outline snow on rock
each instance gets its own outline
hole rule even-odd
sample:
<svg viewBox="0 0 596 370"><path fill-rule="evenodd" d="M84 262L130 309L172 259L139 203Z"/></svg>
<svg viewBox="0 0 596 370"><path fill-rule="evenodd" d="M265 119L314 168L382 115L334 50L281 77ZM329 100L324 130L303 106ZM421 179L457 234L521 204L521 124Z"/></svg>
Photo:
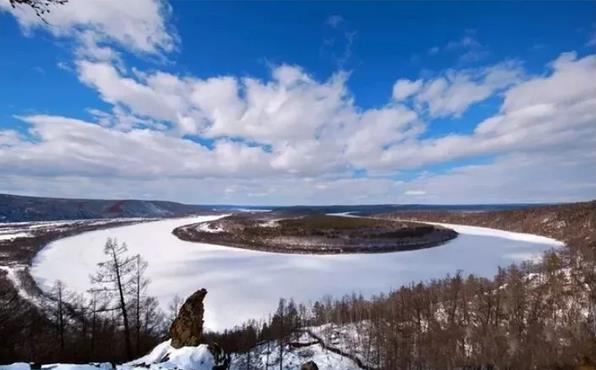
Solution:
<svg viewBox="0 0 596 370"><path fill-rule="evenodd" d="M156 370L163 369L172 370L176 369L183 370L212 370L216 363L215 358L205 343L195 347L184 347L177 349L171 346L171 341L169 340L158 345L148 354L138 359L116 367L121 370L145 369L148 367Z"/></svg>
<svg viewBox="0 0 596 370"><path fill-rule="evenodd" d="M138 359L132 361L128 363L124 364L124 366L130 365L141 364L149 364L161 362L163 358L167 355L169 351L173 350L170 344L171 340L167 340L157 345L151 352L144 356Z"/></svg>

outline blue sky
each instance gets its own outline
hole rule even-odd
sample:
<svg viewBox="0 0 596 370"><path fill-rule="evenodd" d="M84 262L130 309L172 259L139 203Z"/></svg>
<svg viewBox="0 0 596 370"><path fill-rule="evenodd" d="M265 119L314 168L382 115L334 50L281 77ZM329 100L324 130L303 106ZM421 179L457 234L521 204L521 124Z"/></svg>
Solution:
<svg viewBox="0 0 596 370"><path fill-rule="evenodd" d="M12 9L6 0L0 0L0 87L0 192L50 196L159 198L196 203L277 204L364 203L479 203L569 201L596 198L596 120L596 2L322 2L213 2L136 0L124 5L116 0L74 1L51 10L44 24L26 8Z"/></svg>

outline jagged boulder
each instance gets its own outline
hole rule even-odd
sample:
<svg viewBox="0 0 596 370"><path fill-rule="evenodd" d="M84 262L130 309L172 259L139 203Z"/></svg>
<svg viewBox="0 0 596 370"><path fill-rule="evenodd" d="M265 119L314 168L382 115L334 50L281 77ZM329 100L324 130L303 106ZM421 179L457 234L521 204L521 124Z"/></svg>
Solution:
<svg viewBox="0 0 596 370"><path fill-rule="evenodd" d="M311 360L303 364L302 365L300 369L301 370L319 370L319 369L315 362Z"/></svg>
<svg viewBox="0 0 596 370"><path fill-rule="evenodd" d="M203 301L207 293L207 289L200 289L191 295L182 305L176 318L172 324L169 331L171 339L171 346L175 348L180 348L186 346L197 346L201 344L202 338L204 308Z"/></svg>

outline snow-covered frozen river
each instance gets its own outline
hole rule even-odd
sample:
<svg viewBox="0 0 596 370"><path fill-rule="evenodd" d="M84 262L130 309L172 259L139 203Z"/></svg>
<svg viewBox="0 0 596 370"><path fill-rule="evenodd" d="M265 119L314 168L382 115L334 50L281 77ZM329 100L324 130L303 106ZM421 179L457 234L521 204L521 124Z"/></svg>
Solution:
<svg viewBox="0 0 596 370"><path fill-rule="evenodd" d="M63 281L69 289L83 293L90 287L89 275L95 271L98 262L104 260L103 247L107 237L115 237L118 241L126 242L131 253L140 253L149 264L147 272L152 281L149 290L150 294L157 296L164 310L176 293L182 298L203 287L207 289L205 324L210 329L217 330L231 327L248 319L265 317L276 308L278 299L283 297L306 303L329 294L338 297L355 292L366 296L387 291L413 281L424 281L461 270L466 274L472 273L490 278L497 271L497 267L537 257L545 250L562 244L551 239L536 236L468 226L448 225L461 234L457 238L439 247L414 251L379 254L328 255L291 255L252 251L220 246L182 241L171 233L175 227L191 223L216 219L217 215L163 220L89 232L52 242L38 254L34 261L31 273L41 287L47 289L57 280Z"/></svg>

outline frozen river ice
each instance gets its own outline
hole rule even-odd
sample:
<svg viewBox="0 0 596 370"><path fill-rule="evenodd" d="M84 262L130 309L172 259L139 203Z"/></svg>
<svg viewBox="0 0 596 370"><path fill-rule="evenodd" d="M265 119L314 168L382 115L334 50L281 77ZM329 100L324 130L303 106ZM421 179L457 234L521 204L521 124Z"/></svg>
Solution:
<svg viewBox="0 0 596 370"><path fill-rule="evenodd" d="M95 271L98 262L104 260L103 245L109 236L127 244L131 253L140 253L149 264L147 273L152 281L149 287L149 294L157 296L164 310L175 294L184 297L203 287L207 289L205 320L206 327L213 330L228 328L252 318L264 318L276 308L278 299L283 297L306 303L329 294L338 297L355 292L367 296L384 292L408 283L438 278L460 270L465 274L473 273L481 276L492 277L498 267L538 257L543 251L562 244L551 239L532 235L506 232L498 230L458 225L446 225L461 233L457 238L441 246L423 250L377 254L319 255L279 254L182 241L172 234L172 229L182 225L215 219L219 216L199 216L157 221L88 232L52 242L35 257L31 273L42 289L49 289L56 280L62 280L68 289L84 293L90 286L89 275Z"/></svg>

